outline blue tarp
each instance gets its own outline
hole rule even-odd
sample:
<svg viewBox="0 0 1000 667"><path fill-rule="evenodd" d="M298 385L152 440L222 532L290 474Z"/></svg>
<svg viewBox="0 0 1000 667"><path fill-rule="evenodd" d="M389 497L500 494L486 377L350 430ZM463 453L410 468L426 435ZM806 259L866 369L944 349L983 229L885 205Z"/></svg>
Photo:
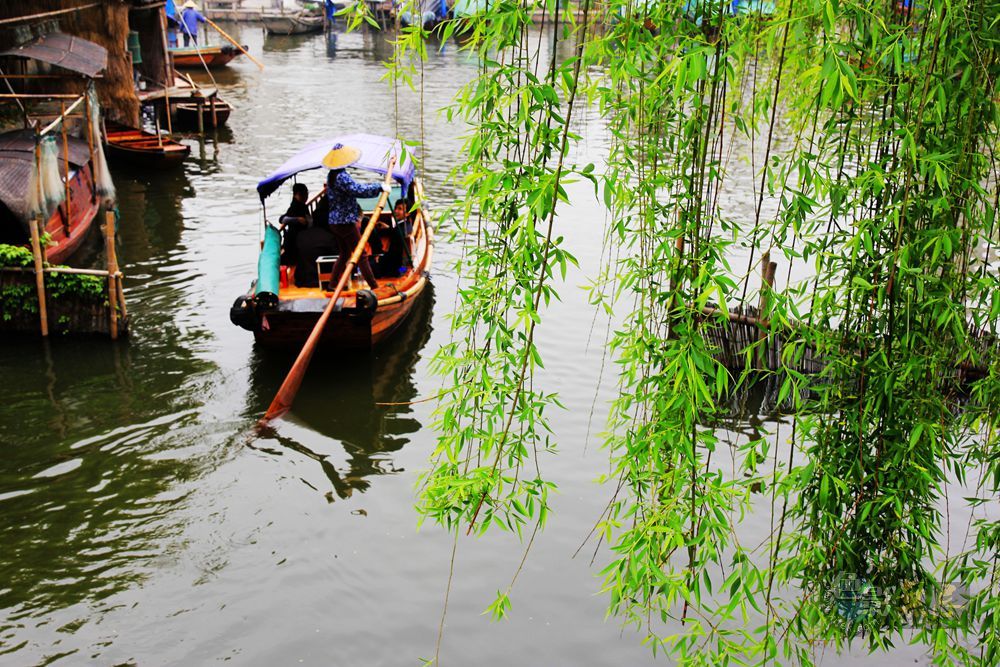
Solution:
<svg viewBox="0 0 1000 667"><path fill-rule="evenodd" d="M397 162L391 175L402 184L404 193L408 191L415 174L414 165L408 154L405 160L400 163L401 146L399 142L388 137L368 134L351 134L321 140L310 144L288 160L269 175L258 183L257 190L262 201L279 188L282 183L292 176L303 171L321 168L323 159L336 143L360 149L362 156L352 167L385 175L390 152L397 157Z"/></svg>

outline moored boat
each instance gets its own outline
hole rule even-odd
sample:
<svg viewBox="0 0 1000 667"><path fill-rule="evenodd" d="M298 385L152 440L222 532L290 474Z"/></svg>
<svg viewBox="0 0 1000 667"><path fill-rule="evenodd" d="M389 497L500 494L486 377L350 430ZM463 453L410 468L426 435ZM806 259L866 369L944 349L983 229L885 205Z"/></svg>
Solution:
<svg viewBox="0 0 1000 667"><path fill-rule="evenodd" d="M66 137L69 169L68 188L66 176L61 173L64 190L68 195L56 207L40 228L40 232L48 235L44 258L51 263L63 263L77 250L88 233L101 205L93 179L91 153L87 142L74 137ZM30 130L0 133L0 242L18 245L29 243L29 193L32 181L32 171L36 169L36 138Z"/></svg>
<svg viewBox="0 0 1000 667"><path fill-rule="evenodd" d="M277 35L298 35L322 32L324 25L324 19L322 15L312 14L304 12L288 13L262 14L261 20L268 34Z"/></svg>
<svg viewBox="0 0 1000 667"><path fill-rule="evenodd" d="M202 114L202 123L205 128L217 128L226 124L232 111L232 107L229 103L217 98L196 101L190 100L172 105L174 110L174 127L182 129L195 129L199 127L198 114Z"/></svg>
<svg viewBox="0 0 1000 667"><path fill-rule="evenodd" d="M204 46L174 47L169 50L176 68L199 68L204 67L213 68L225 66L242 52L233 45L226 44L221 46Z"/></svg>
<svg viewBox="0 0 1000 667"><path fill-rule="evenodd" d="M394 184L391 200L404 199L410 210L405 241L408 258L398 275L378 278L378 287L374 290L352 280L342 293L320 339L321 346L339 349L370 349L404 324L416 300L426 288L433 254L433 237L423 202L422 184L416 177L413 163L408 157L392 169ZM330 274L334 258L324 257L317 262L319 286L298 285L292 268L279 266L281 243L279 229L267 221L265 214L262 248L258 262L258 276L247 293L239 297L231 310L230 316L233 323L254 333L255 340L262 345L276 347L296 347L304 343L329 302L332 286L340 278ZM257 187L262 203L288 179L304 171L320 168L324 157L336 143L361 150L361 158L352 168L384 175L387 155L401 156L400 144L389 138L364 133L332 138L310 144L259 183ZM362 208L370 213L373 207L370 201L361 201ZM380 221L388 222L392 214L383 212Z"/></svg>
<svg viewBox="0 0 1000 667"><path fill-rule="evenodd" d="M0 243L27 245L32 242L32 220L37 220L44 259L51 263L63 263L78 250L90 230L104 200L113 190L100 144L99 107L93 81L107 66L107 51L95 43L59 32L51 32L0 54L42 62L86 79L85 93L78 95L59 93L16 93L14 87L32 79L43 86L56 76L23 74L13 82L3 75L5 87L12 93L4 96L7 103L16 102L26 129L0 133Z"/></svg>
<svg viewBox="0 0 1000 667"><path fill-rule="evenodd" d="M128 163L134 165L152 168L167 168L180 164L190 153L190 147L167 137L139 129L108 123L106 129L106 150L109 160Z"/></svg>

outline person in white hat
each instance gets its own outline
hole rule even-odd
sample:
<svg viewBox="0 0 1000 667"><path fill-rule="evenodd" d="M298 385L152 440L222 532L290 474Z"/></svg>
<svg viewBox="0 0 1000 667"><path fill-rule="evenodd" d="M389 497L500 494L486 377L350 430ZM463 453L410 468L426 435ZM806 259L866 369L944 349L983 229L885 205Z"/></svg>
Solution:
<svg viewBox="0 0 1000 667"><path fill-rule="evenodd" d="M206 19L200 12L193 0L188 0L184 3L181 15L181 28L183 35L184 46L188 46L192 43L197 46L198 42L198 23L205 23Z"/></svg>
<svg viewBox="0 0 1000 667"><path fill-rule="evenodd" d="M362 152L356 148L336 143L323 160L323 165L330 169L327 179L327 196L329 204L329 226L339 247L338 259L332 270L332 277L335 282L343 271L350 256L360 240L360 232L358 226L362 211L356 199L373 197L382 192L390 192L390 187L384 183L361 184L354 181L345 169L359 160ZM361 255L358 266L370 288L375 289L378 285L369 263L367 255Z"/></svg>

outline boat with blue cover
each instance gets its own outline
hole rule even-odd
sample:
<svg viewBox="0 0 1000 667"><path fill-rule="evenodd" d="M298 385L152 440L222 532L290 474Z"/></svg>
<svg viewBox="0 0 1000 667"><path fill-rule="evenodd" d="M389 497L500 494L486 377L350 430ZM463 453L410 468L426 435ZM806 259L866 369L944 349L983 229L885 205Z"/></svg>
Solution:
<svg viewBox="0 0 1000 667"><path fill-rule="evenodd" d="M396 275L378 277L378 288L370 289L360 278L352 278L338 300L330 320L323 330L321 345L341 349L370 349L404 324L415 303L427 286L433 253L433 235L425 208L422 183L416 176L414 164L397 140L377 135L351 134L317 141L305 147L261 181L256 188L264 210L257 275L248 292L238 298L231 309L230 318L235 325L253 332L257 343L270 347L300 347L308 337L328 303L339 276L331 276L335 255L319 257L317 263L318 285L297 284L295 267L281 266L282 242L279 228L272 220L274 205L270 198L288 181L305 172L321 169L323 159L336 143L360 149L361 157L349 169L385 176L390 156L395 158L391 176L393 183L389 201L405 200L409 212L404 234L406 260ZM360 201L365 224L377 203L374 199ZM373 258L384 252L378 242L371 242ZM320 194L308 204L312 213L324 195ZM381 213L380 222L391 223L391 212ZM325 183L326 169L321 172Z"/></svg>

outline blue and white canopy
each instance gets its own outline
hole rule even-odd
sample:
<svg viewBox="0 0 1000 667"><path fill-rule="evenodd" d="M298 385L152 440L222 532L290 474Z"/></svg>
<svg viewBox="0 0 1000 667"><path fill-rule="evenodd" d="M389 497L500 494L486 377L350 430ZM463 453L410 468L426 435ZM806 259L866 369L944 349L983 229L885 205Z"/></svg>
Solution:
<svg viewBox="0 0 1000 667"><path fill-rule="evenodd" d="M352 167L385 175L390 155L396 156L396 163L392 171L393 178L400 182L404 192L408 191L415 174L415 167L408 153L402 160L403 147L400 142L389 137L367 134L350 134L325 139L309 144L299 152L258 183L257 190L262 202L279 187L284 181L298 173L323 167L322 160L335 144L340 143L346 146L353 147L361 151L361 158Z"/></svg>

